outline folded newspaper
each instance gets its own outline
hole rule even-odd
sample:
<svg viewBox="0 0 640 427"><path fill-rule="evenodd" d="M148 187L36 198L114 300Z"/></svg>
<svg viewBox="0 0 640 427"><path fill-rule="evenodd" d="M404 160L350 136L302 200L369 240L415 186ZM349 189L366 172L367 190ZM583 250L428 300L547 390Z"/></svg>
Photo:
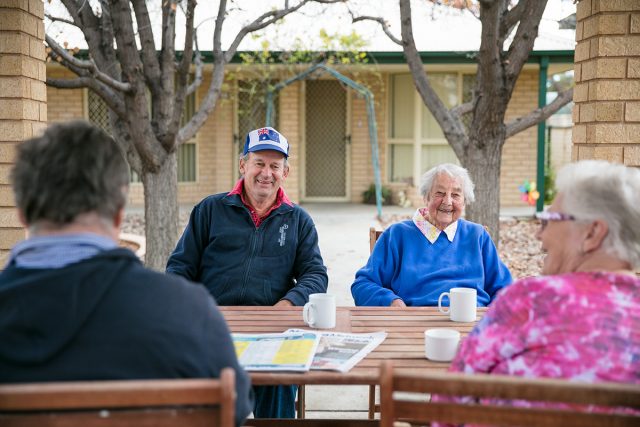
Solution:
<svg viewBox="0 0 640 427"><path fill-rule="evenodd" d="M322 331L315 332L320 335L320 340L311 365L311 370L333 370L343 372L347 372L368 354L376 348L386 337L386 332L365 333L359 334ZM305 332L305 330L293 329L285 331L288 333L296 333Z"/></svg>
<svg viewBox="0 0 640 427"><path fill-rule="evenodd" d="M287 371L330 370L347 372L381 343L388 335L384 332L357 334L321 331L313 331L298 329L290 329L283 333L267 334L232 334L237 357L241 365L248 371Z"/></svg>
<svg viewBox="0 0 640 427"><path fill-rule="evenodd" d="M272 334L233 334L233 340L236 354L241 365L248 371L309 371L319 340L319 335L313 332L303 331Z"/></svg>

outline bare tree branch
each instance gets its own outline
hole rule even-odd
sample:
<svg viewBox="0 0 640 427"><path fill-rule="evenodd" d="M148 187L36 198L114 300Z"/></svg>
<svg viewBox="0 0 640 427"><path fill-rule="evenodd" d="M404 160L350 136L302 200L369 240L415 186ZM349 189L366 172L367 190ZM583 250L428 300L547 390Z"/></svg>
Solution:
<svg viewBox="0 0 640 427"><path fill-rule="evenodd" d="M504 16L501 22L500 27L499 38L500 42L499 45L503 46L505 39L509 37L510 34L514 28L522 18L524 11L525 2L518 2L511 10L505 11Z"/></svg>
<svg viewBox="0 0 640 427"><path fill-rule="evenodd" d="M186 26L185 42L182 59L177 71L177 80L175 89L173 114L167 132L173 142L178 131L188 88L188 77L193 55L194 37L194 12L196 4L196 0L189 0L187 4L185 28Z"/></svg>
<svg viewBox="0 0 640 427"><path fill-rule="evenodd" d="M125 121L127 125L132 142L141 159L145 172L156 173L166 158L169 151L168 147L164 146L154 131L149 111L149 102L144 81L143 67L136 42L132 18L132 12L128 1L115 2L110 14L117 46L116 54L122 69L123 79L132 83L132 95L124 97L125 105L128 112Z"/></svg>
<svg viewBox="0 0 640 427"><path fill-rule="evenodd" d="M507 78L514 83L528 58L538 34L538 29L541 18L548 0L520 0L523 4L523 9L517 30L508 52L506 64L506 68Z"/></svg>
<svg viewBox="0 0 640 427"><path fill-rule="evenodd" d="M111 109L120 117L126 117L126 110L123 103L116 93L115 93L107 86L98 82L95 78L87 76L84 76L72 79L57 79L47 78L46 84L50 86L62 89L66 89L89 88L98 94Z"/></svg>
<svg viewBox="0 0 640 427"><path fill-rule="evenodd" d="M548 118L573 99L573 87L563 92L559 93L557 97L549 104L541 108L536 109L525 116L519 117L506 125L506 137L512 136Z"/></svg>
<svg viewBox="0 0 640 427"><path fill-rule="evenodd" d="M73 21L65 18L53 16L49 14L45 13L44 16L48 19L53 22L60 22L74 27L78 27L76 23Z"/></svg>
<svg viewBox="0 0 640 427"><path fill-rule="evenodd" d="M277 9L263 14L247 25L240 30L231 44L225 54L225 63L227 63L231 60L239 45L246 35L264 28L272 24L286 16L298 10L307 3L312 2L326 4L341 3L346 1L344 0L302 0L296 5L289 7L289 1L285 2L285 7L282 9Z"/></svg>
<svg viewBox="0 0 640 427"><path fill-rule="evenodd" d="M401 31L403 44L403 49L410 69L413 75L416 87L424 103L432 114L442 129L445 136L456 154L461 158L466 138L464 127L458 117L452 115L433 89L429 82L413 38L410 0L400 0Z"/></svg>
<svg viewBox="0 0 640 427"><path fill-rule="evenodd" d="M188 96L194 93L197 88L202 84L203 80L203 66L202 57L200 52L198 43L197 32L194 32L195 53L194 57L195 73L194 81L188 86L186 94Z"/></svg>
<svg viewBox="0 0 640 427"><path fill-rule="evenodd" d="M131 89L131 84L119 81L118 81L103 73L98 69L95 63L92 59L86 60L79 60L71 55L52 38L48 35L44 35L47 43L55 53L64 59L64 61L78 68L84 69L86 70L99 81L117 90L124 92L129 92Z"/></svg>
<svg viewBox="0 0 640 427"><path fill-rule="evenodd" d="M379 23L382 28L384 32L391 41L399 45L402 45L402 40L399 39L390 31L388 22L382 18L369 16L360 16L354 18L352 14L352 23L363 21L371 21Z"/></svg>
<svg viewBox="0 0 640 427"><path fill-rule="evenodd" d="M77 77L79 78L67 79L62 79L46 78L46 84L53 87L60 89L71 89L86 88L90 87L91 83L94 79L90 77Z"/></svg>
<svg viewBox="0 0 640 427"><path fill-rule="evenodd" d="M138 27L138 32L140 40L142 62L144 66L144 73L149 90L153 93L158 90L158 82L161 76L152 29L147 7L145 2L135 2L134 0L133 5Z"/></svg>
<svg viewBox="0 0 640 427"><path fill-rule="evenodd" d="M458 116L460 117L467 114L472 112L474 108L474 102L466 102L468 103L461 104L457 106L452 108L450 111L452 115Z"/></svg>
<svg viewBox="0 0 640 427"><path fill-rule="evenodd" d="M181 128L176 139L176 147L192 138L206 120L209 114L215 106L220 95L222 86L224 79L224 66L226 62L226 56L222 50L221 36L226 10L226 0L220 0L219 4L218 13L215 20L215 24L213 42L213 58L214 62L211 80L208 91L200 105L198 110L187 124Z"/></svg>

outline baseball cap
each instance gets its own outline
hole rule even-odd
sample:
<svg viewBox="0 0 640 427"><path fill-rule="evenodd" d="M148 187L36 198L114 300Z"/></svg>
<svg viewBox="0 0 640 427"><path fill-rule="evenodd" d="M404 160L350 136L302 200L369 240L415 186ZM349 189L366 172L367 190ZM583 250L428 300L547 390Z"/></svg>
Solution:
<svg viewBox="0 0 640 427"><path fill-rule="evenodd" d="M274 129L270 127L265 127L250 131L247 135L243 151L243 155L245 155L249 152L254 152L264 150L273 150L281 152L288 158L289 152L289 145L287 140L284 136Z"/></svg>

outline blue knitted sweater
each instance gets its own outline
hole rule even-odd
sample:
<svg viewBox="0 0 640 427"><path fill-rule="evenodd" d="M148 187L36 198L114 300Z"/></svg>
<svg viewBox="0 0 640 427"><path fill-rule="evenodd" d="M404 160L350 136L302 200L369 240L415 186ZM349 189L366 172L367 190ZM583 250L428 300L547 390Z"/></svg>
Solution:
<svg viewBox="0 0 640 427"><path fill-rule="evenodd" d="M430 243L411 220L404 221L391 226L381 235L366 265L357 272L351 291L357 306L389 306L394 299L400 298L409 306L436 306L439 295L455 287L476 288L478 295L478 306L487 306L494 297L498 290L512 282L511 274L499 257L495 246L486 230L480 225L460 219L453 242L448 241L446 234L442 232L434 243Z"/></svg>

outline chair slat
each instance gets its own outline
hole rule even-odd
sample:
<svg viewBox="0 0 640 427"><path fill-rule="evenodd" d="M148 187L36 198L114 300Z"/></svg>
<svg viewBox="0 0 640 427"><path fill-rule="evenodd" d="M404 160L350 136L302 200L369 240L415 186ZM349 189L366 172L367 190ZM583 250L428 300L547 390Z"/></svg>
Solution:
<svg viewBox="0 0 640 427"><path fill-rule="evenodd" d="M83 426L122 427L167 427L174 426L187 427L214 426L230 427L234 425L235 409L235 372L230 368L224 368L219 379L189 379L65 382L0 385L0 425L14 427L29 426L50 427Z"/></svg>
<svg viewBox="0 0 640 427"><path fill-rule="evenodd" d="M559 379L532 379L496 375L444 373L405 373L395 372L391 361L384 361L381 370L381 427L391 427L396 420L425 424L434 421L462 424L467 423L506 426L539 427L574 427L640 426L640 386L612 383L580 383ZM430 402L424 395L470 396L470 400ZM587 412L586 407L596 406L598 410ZM479 398L486 399L477 404ZM424 397L421 401L416 397Z"/></svg>
<svg viewBox="0 0 640 427"><path fill-rule="evenodd" d="M491 397L509 399L522 399L526 400L614 406L622 406L640 408L640 387L633 385L606 383L582 383L551 379L530 379L498 375L470 375L451 373L431 373L422 375L407 375L400 374L394 375L393 382L394 391L407 391L458 396L469 395L476 397Z"/></svg>
<svg viewBox="0 0 640 427"><path fill-rule="evenodd" d="M470 423L470 422L489 425L503 425L523 427L542 427L562 425L564 427L604 427L608 426L625 427L638 427L639 417L621 414L616 415L592 413L535 408L505 407L490 405L467 405L436 403L422 403L401 401L395 404L398 420L409 422L422 422L426 420L436 420L455 424Z"/></svg>

